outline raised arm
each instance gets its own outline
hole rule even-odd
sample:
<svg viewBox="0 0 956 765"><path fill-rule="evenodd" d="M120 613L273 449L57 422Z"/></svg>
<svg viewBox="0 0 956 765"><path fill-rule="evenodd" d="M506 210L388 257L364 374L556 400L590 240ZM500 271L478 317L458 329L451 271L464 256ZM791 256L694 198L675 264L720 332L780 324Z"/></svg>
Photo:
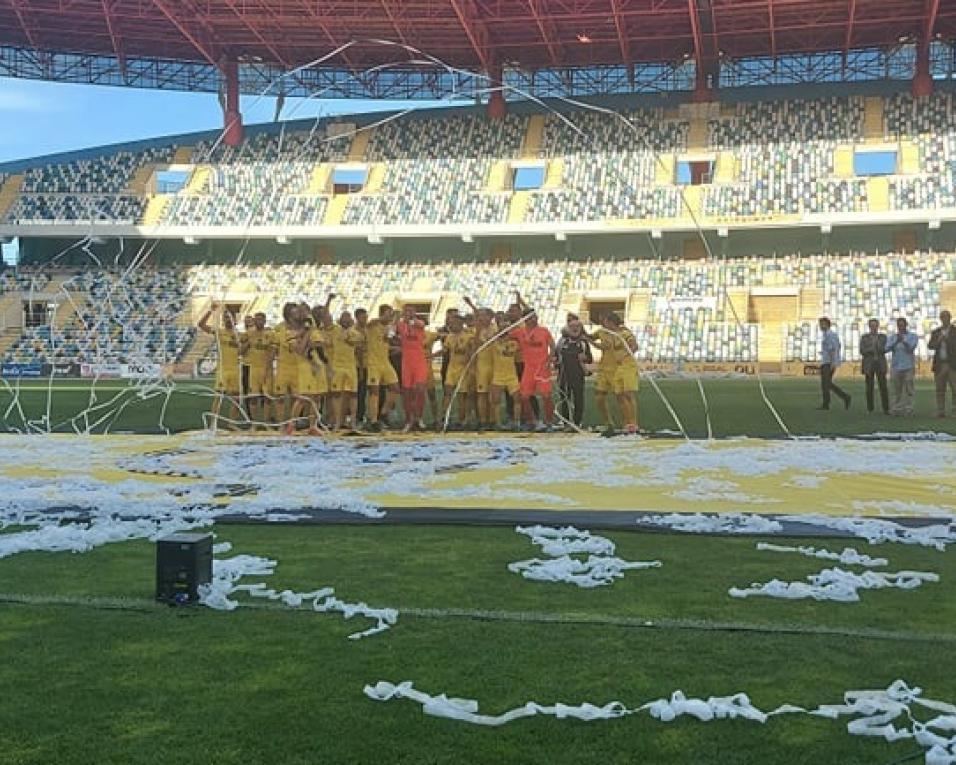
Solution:
<svg viewBox="0 0 956 765"><path fill-rule="evenodd" d="M208 311L202 316L198 324L198 328L203 332L207 334L215 334L215 330L209 326L208 321L214 311L218 308L218 304L212 302Z"/></svg>
<svg viewBox="0 0 956 765"><path fill-rule="evenodd" d="M463 300L468 307L474 312L478 312L478 307L469 296L464 296Z"/></svg>

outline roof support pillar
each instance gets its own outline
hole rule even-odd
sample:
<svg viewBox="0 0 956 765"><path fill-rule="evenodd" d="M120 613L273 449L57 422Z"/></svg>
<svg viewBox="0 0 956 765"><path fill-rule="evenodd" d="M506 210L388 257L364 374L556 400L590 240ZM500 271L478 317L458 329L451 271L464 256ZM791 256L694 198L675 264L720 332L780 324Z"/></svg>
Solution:
<svg viewBox="0 0 956 765"><path fill-rule="evenodd" d="M223 115L224 119L223 130L223 142L229 146L237 146L242 142L243 134L243 128L242 117L239 106L239 87L238 64L235 59L224 59L220 66L224 84Z"/></svg>
<svg viewBox="0 0 956 765"><path fill-rule="evenodd" d="M488 118L497 120L504 119L507 113L507 103L504 97L502 85L503 70L501 65L495 64L489 72L490 86L494 89L490 95L487 110Z"/></svg>

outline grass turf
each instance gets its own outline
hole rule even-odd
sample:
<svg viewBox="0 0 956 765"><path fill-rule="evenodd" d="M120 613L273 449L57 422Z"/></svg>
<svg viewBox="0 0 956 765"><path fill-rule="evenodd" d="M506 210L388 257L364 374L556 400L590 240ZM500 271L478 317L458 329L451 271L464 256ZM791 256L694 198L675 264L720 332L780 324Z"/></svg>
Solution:
<svg viewBox="0 0 956 765"><path fill-rule="evenodd" d="M808 705L840 701L844 690L884 687L898 677L923 686L930 697L956 700L954 554L913 547L854 545L859 551L890 558L890 568L937 571L943 581L911 591L865 591L857 604L730 599L726 588L772 578L798 579L827 565L798 555L756 552L753 540L610 532L624 559L662 559L661 569L631 572L612 586L593 590L528 582L505 570L507 562L533 556L538 550L510 528L219 526L220 539L234 542L234 552L267 555L280 563L268 586L306 589L329 584L345 599L406 608L467 609L545 613L593 623L561 623L402 615L393 630L356 643L344 638L368 622L283 609L173 610L145 603L152 593L153 547L144 541L114 545L82 555L27 553L0 561L0 589L9 594L139 598L129 611L84 606L0 604L0 652L14 659L0 663L0 763L249 763L548 763L832 763L883 763L905 756L917 747L848 736L844 722L785 716L762 725L738 721L658 723L644 716L591 724L535 718L492 730L427 717L411 702L374 703L360 693L366 682L412 680L423 691L476 698L492 715L530 700L637 704L678 690L703 697L746 691L761 709L787 702ZM625 627L600 621L606 616L684 623L750 625L749 631ZM880 637L865 635L869 629L897 633ZM813 634L822 627L850 634ZM829 540L828 547L841 550L843 540Z"/></svg>
<svg viewBox="0 0 956 765"><path fill-rule="evenodd" d="M838 381L853 397L852 409L847 413L838 399L830 411L816 411L820 398L818 379L769 379L764 382L767 395L792 433L799 435L856 435L868 433L933 430L956 434L956 419L934 419L935 404L932 381L925 380L917 382L917 417L901 418L866 413L862 378L849 376ZM98 407L89 415L89 425L102 420L93 431L158 432L164 403L167 407L162 422L171 432L203 428L203 412L208 411L212 394L207 381L181 382L167 401L164 394L141 400L136 389L114 380L97 385L96 400ZM16 396L11 388L0 388L0 429L24 430L24 418L37 421L46 416L49 399L50 421L56 430L64 432L87 428L87 421L80 416L90 405L90 383L80 380L58 380L52 382L52 396L44 382L23 382ZM709 380L702 381L710 410L712 431L716 437L743 435L755 437L777 437L784 433L762 400L756 380ZM707 436L705 411L697 384L695 380L663 380L658 383L690 437ZM677 427L655 390L646 381L638 394L642 426L652 431ZM588 385L585 425L597 424L592 387Z"/></svg>

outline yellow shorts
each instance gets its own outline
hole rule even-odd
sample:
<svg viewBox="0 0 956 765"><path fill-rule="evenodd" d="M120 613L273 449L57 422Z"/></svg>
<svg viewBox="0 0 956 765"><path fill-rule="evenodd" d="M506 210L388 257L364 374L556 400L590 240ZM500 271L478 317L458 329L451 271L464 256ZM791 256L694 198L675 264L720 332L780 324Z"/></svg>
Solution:
<svg viewBox="0 0 956 765"><path fill-rule="evenodd" d="M614 377L616 373L616 368L608 370L599 368L595 376L595 388L596 392L607 393L612 393L614 386Z"/></svg>
<svg viewBox="0 0 956 765"><path fill-rule="evenodd" d="M459 391L465 393L473 392L475 388L475 375L470 368L466 374L464 367L455 367L449 366L446 373L445 383L445 387L453 389L460 384ZM461 378L464 372L464 379Z"/></svg>
<svg viewBox="0 0 956 765"><path fill-rule="evenodd" d="M337 393L357 393L358 381L357 369L353 367L348 369L332 369L331 387L331 391Z"/></svg>
<svg viewBox="0 0 956 765"><path fill-rule="evenodd" d="M247 396L269 396L273 395L273 388L272 369L264 366L250 366L249 371Z"/></svg>
<svg viewBox="0 0 956 765"><path fill-rule="evenodd" d="M501 375L493 377L491 385L496 388L500 388L505 390L512 396L518 392L520 388L520 383L515 373L508 375Z"/></svg>
<svg viewBox="0 0 956 765"><path fill-rule="evenodd" d="M291 366L287 364L279 366L273 380L273 389L275 395L280 395L293 394L298 392L299 379L298 364Z"/></svg>
<svg viewBox="0 0 956 765"><path fill-rule="evenodd" d="M383 365L375 364L370 364L367 373L367 386L371 388L383 385L390 386L398 384L398 377L392 364L387 362Z"/></svg>
<svg viewBox="0 0 956 765"><path fill-rule="evenodd" d="M638 387L638 383L639 377L636 363L626 362L618 366L612 379L612 389L613 393L618 395L636 391Z"/></svg>
<svg viewBox="0 0 956 765"><path fill-rule="evenodd" d="M300 364L298 368L298 379L296 392L300 395L323 395L327 393L329 388L328 383L328 378L324 366L319 366L315 368L310 364Z"/></svg>
<svg viewBox="0 0 956 765"><path fill-rule="evenodd" d="M493 375L493 365L490 361L482 363L480 360L475 365L475 388L477 393L487 393L492 385Z"/></svg>
<svg viewBox="0 0 956 765"><path fill-rule="evenodd" d="M219 392L236 396L240 395L241 381L239 369L236 367L228 370L221 369L218 371L215 388Z"/></svg>

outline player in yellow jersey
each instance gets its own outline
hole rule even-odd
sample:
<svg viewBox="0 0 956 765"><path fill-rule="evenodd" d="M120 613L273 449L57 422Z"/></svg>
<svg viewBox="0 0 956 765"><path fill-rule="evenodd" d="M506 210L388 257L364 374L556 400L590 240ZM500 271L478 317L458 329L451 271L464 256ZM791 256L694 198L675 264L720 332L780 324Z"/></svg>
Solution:
<svg viewBox="0 0 956 765"><path fill-rule="evenodd" d="M353 313L354 319L354 327L361 335L362 339L361 343L356 349L357 383L357 393L355 413L355 427L364 427L368 417L367 406L368 391L367 376L368 369L367 350L367 335L369 319L368 312L365 308L356 308Z"/></svg>
<svg viewBox="0 0 956 765"><path fill-rule="evenodd" d="M474 391L474 378L467 366L473 350L474 336L472 332L465 330L461 316L450 316L447 322L448 333L444 336L443 346L449 357L444 386L444 410L443 417L447 418L453 402L453 397L457 387L458 405L458 425L463 428L468 415L469 403Z"/></svg>
<svg viewBox="0 0 956 765"><path fill-rule="evenodd" d="M332 429L337 430L347 423L350 429L354 429L358 383L357 360L357 352L363 343L362 333L355 328L351 312L342 311L338 323L325 332L330 350L332 403L331 410Z"/></svg>
<svg viewBox="0 0 956 765"><path fill-rule="evenodd" d="M298 395L298 357L293 347L292 336L302 331L296 303L286 303L283 307L283 320L273 330L273 356L275 360L274 382L272 394L276 421L282 423L290 419L294 400Z"/></svg>
<svg viewBox="0 0 956 765"><path fill-rule="evenodd" d="M499 430L507 429L508 409L502 411L501 402L503 392L514 398L520 390L520 384L516 370L515 361L519 348L519 344L508 336L504 335L493 342L491 346L493 357L493 371L490 392L490 405L492 414L496 419ZM496 328L499 332L505 330L510 324L503 316Z"/></svg>
<svg viewBox="0 0 956 765"><path fill-rule="evenodd" d="M378 318L369 321L366 331L367 386L369 392L367 410L371 430L379 432L382 428L382 419L386 420L395 407L400 392L397 373L389 358L390 346L390 338L393 330L394 310L390 305L380 305L378 311ZM380 400L382 388L386 389L384 406Z"/></svg>
<svg viewBox="0 0 956 765"><path fill-rule="evenodd" d="M267 402L272 393L273 385L273 365L274 341L273 332L266 327L266 315L260 312L253 316L253 324L245 333L243 349L243 358L249 368L248 385L246 392L250 417L255 428L266 423L269 417Z"/></svg>
<svg viewBox="0 0 956 765"><path fill-rule="evenodd" d="M297 317L302 316L298 331L290 337L292 350L296 353L297 363L297 392L286 432L290 434L295 433L295 422L305 413L308 418L308 430L311 435L320 435L321 431L318 426L321 416L323 400L328 391L328 380L326 366L326 339L323 332L316 327L307 307L297 306L295 312Z"/></svg>
<svg viewBox="0 0 956 765"><path fill-rule="evenodd" d="M230 402L230 425L238 422L241 413L239 403L241 392L241 382L240 337L233 314L225 309L217 319L215 328L210 326L209 320L213 313L219 311L220 307L218 303L213 302L209 309L199 321L198 328L205 333L215 336L219 359L215 387L217 394L211 410L214 427L217 427L223 401L227 397Z"/></svg>
<svg viewBox="0 0 956 765"><path fill-rule="evenodd" d="M637 362L634 356L638 348L635 336L625 327L617 314L610 312L603 317L602 328L589 338L602 353L595 386L596 390L596 404L609 429L614 427L607 401L608 394L613 394L616 398L625 429L631 434L638 430L638 406L636 396L639 378Z"/></svg>
<svg viewBox="0 0 956 765"><path fill-rule="evenodd" d="M434 373L433 364L433 359L441 355L441 351L436 355L433 351L435 343L442 337L442 332L426 330L423 337L423 343L427 364L426 392L429 406L429 411L435 428L441 427L438 412L437 391L438 387ZM422 420L419 424L421 429L425 430L425 424Z"/></svg>
<svg viewBox="0 0 956 765"><path fill-rule="evenodd" d="M489 308L476 308L475 313L473 361L475 380L474 396L479 428L491 428L494 422L490 400L490 392L492 384L494 358L492 349L489 343L496 333L493 322L494 314ZM468 305L473 306L472 302L468 300Z"/></svg>

